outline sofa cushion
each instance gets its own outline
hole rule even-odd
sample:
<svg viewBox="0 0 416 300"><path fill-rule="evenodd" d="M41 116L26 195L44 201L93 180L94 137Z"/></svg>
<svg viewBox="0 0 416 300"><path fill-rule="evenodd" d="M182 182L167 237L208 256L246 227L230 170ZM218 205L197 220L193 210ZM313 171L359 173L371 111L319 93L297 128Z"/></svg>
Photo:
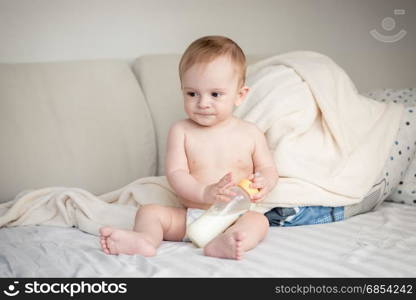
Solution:
<svg viewBox="0 0 416 300"><path fill-rule="evenodd" d="M178 67L180 55L150 55L139 57L133 64L133 70L140 83L147 102L152 115L156 136L158 152L157 159L157 175L164 175L164 160L167 136L170 126L175 122L186 117L183 107L183 103L178 72Z"/></svg>
<svg viewBox="0 0 416 300"><path fill-rule="evenodd" d="M164 175L164 166L167 136L170 127L174 122L187 117L184 111L182 94L180 88L180 83L178 69L180 58L180 54L168 54L166 55L148 55L137 58L133 64L133 69L135 74L139 81L151 111L156 132L156 136L158 147L158 160L157 175ZM248 65L261 59L267 57L267 55L251 55L246 57Z"/></svg>
<svg viewBox="0 0 416 300"><path fill-rule="evenodd" d="M96 194L112 191L141 177L155 175L156 167L156 148L152 123L148 108L136 79L127 63L113 60L97 60L72 62L17 64L0 64L0 132L1 140L0 163L0 202L12 199L21 190L53 186L79 187Z"/></svg>

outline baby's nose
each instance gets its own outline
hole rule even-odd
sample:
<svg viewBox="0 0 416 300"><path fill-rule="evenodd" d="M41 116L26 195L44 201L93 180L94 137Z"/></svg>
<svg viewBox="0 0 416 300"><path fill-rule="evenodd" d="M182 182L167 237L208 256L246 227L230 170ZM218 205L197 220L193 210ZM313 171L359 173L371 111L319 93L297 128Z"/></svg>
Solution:
<svg viewBox="0 0 416 300"><path fill-rule="evenodd" d="M203 97L205 96L201 97L199 103L198 101L198 105L202 108L210 107L211 103L211 100L207 97Z"/></svg>

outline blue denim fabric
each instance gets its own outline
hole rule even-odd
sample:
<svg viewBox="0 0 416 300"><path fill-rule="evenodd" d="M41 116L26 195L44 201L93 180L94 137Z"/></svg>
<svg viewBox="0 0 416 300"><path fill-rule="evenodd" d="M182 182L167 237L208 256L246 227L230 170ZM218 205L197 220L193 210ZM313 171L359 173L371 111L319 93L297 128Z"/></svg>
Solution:
<svg viewBox="0 0 416 300"><path fill-rule="evenodd" d="M335 207L313 206L304 206L306 207L285 208L277 207L265 213L265 216L268 218L270 226L292 226L307 225L320 224L334 222L344 220L344 207Z"/></svg>

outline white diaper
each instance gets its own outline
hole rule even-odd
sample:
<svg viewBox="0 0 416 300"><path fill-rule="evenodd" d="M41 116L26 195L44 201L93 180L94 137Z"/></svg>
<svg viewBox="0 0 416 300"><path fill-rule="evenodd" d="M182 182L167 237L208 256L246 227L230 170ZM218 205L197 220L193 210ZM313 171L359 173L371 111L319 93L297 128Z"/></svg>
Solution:
<svg viewBox="0 0 416 300"><path fill-rule="evenodd" d="M203 214L206 210L194 208L188 208L186 214L186 228L187 228L197 219ZM183 239L183 242L190 242L187 233L186 233Z"/></svg>

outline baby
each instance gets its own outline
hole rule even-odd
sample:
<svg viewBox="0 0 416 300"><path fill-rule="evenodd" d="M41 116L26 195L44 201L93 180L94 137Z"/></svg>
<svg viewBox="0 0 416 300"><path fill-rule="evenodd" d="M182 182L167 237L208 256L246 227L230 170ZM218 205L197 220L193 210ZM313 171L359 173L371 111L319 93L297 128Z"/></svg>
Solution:
<svg viewBox="0 0 416 300"><path fill-rule="evenodd" d="M245 56L242 50L234 41L222 36L207 36L194 41L186 50L180 61L179 71L184 100L184 108L188 118L177 122L171 126L168 136L165 171L168 181L179 197L185 209L156 205L145 205L138 210L133 230L129 231L106 227L100 228L102 249L108 254L139 254L145 256L154 256L162 240L171 241L183 241L186 234L187 219L192 211L202 212L218 201L229 202L234 193L229 189L242 179L247 178L253 181L251 187L259 189L259 193L251 197L253 202L261 201L275 186L278 180L278 174L264 135L254 124L239 119L233 116L233 108L243 102L249 90L245 85ZM203 249L204 255L222 258L241 259L245 252L255 247L267 234L270 222L263 214L249 210L226 230L207 244Z"/></svg>

